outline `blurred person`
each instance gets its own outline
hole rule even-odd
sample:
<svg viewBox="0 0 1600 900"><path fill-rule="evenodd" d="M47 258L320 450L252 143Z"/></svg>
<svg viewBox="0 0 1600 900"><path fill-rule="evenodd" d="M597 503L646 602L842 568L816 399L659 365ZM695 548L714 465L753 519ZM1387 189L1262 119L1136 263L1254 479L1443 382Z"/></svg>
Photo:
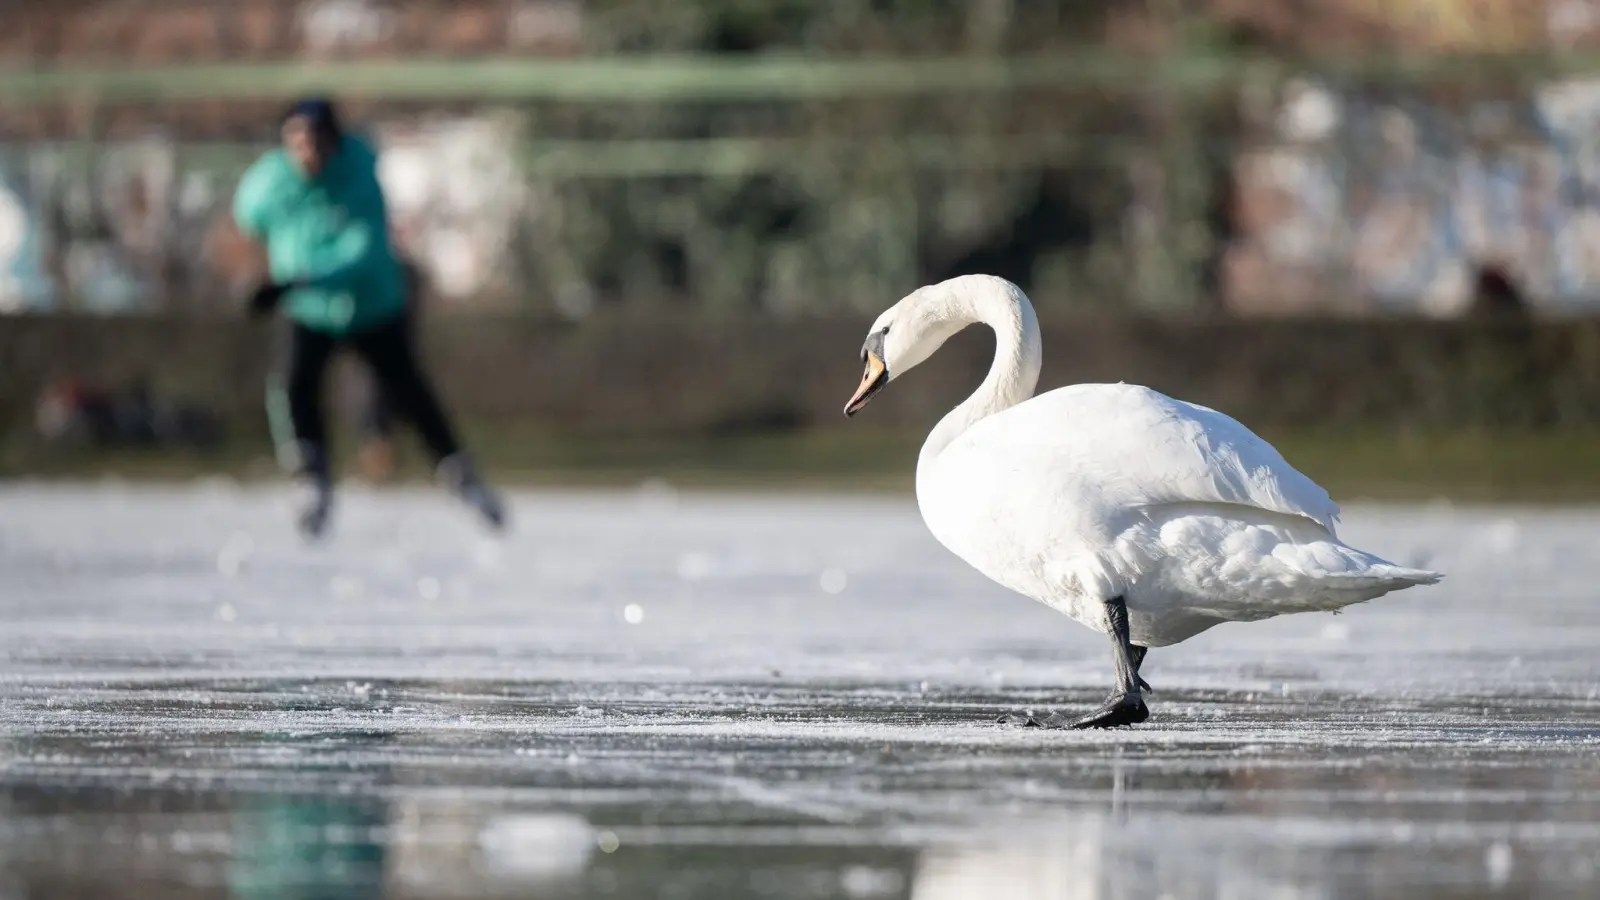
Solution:
<svg viewBox="0 0 1600 900"><path fill-rule="evenodd" d="M503 506L461 446L415 355L406 311L410 303L403 270L391 246L388 213L376 170L376 152L366 141L344 129L333 104L320 97L296 102L280 120L281 146L263 155L243 177L234 200L234 219L243 233L265 245L269 273L250 295L249 313L262 318L282 308L288 321L279 366L269 386L269 409L280 458L302 487L296 522L308 539L322 535L330 517L333 493L324 409L324 376L335 351L352 349L369 368L387 398L415 428L435 464L438 479L498 531L504 524Z"/></svg>

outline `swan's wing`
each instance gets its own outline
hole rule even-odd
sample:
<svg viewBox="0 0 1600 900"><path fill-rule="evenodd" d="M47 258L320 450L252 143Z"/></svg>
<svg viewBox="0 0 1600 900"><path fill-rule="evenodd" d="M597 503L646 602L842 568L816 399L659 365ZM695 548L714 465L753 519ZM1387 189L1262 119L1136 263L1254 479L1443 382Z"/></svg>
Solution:
<svg viewBox="0 0 1600 900"><path fill-rule="evenodd" d="M1215 410L1173 399L1143 386L1119 385L1079 385L1048 392L976 424L941 453L940 467L949 461L968 471L984 465L1005 467L1038 490L1050 490L1057 480L1073 482L1073 493L1092 491L1103 508L1144 508L1177 503L1219 503L1240 505L1311 519L1333 534L1340 510L1324 489L1289 464L1274 447L1234 419Z"/></svg>

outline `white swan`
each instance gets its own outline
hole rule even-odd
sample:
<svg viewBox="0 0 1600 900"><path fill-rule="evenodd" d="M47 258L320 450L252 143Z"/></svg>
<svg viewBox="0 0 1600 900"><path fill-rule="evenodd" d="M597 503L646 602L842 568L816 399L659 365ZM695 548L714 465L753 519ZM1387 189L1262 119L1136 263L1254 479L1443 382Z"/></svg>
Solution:
<svg viewBox="0 0 1600 900"><path fill-rule="evenodd" d="M1141 722L1148 717L1138 670L1147 649L1180 642L1222 622L1257 620L1287 613L1334 609L1442 578L1438 573L1404 568L1342 543L1334 532L1339 510L1322 488L1288 464L1272 446L1224 414L1130 384L1087 384L1064 387L1033 398L1042 359L1038 326L1032 304L1020 289L1004 279L972 274L921 288L889 308L873 325L861 352L866 373L844 412L853 416L890 381L925 360L950 337L973 322L989 325L997 335L996 357L982 386L934 427L921 450L915 483L924 522L943 545L995 581L1113 637L1116 689L1102 708L1082 718L1005 716L1002 721L1048 727L1103 727Z"/></svg>

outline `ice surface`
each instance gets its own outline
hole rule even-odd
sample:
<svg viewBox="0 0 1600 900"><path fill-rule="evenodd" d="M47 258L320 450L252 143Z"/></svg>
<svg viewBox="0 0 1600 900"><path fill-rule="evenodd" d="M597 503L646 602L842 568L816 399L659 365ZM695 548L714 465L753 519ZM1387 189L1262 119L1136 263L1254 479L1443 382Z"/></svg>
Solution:
<svg viewBox="0 0 1600 900"><path fill-rule="evenodd" d="M518 494L509 538L488 538L444 497L427 491L345 491L331 541L306 549L291 532L283 493L216 483L192 487L10 485L0 497L0 896L382 896L1232 898L1600 896L1600 510L1350 508L1344 536L1395 561L1443 570L1449 580L1346 610L1219 627L1146 662L1154 720L1138 729L1095 733L1012 731L988 724L998 712L1025 707L1088 707L1110 686L1105 638L989 583L933 543L908 499L786 495L680 495L668 490Z"/></svg>

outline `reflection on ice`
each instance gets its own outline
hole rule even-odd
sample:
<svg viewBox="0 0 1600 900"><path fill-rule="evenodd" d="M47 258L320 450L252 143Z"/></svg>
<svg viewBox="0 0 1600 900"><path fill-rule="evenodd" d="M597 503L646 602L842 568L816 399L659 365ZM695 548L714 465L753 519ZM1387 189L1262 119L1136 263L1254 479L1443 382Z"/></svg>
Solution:
<svg viewBox="0 0 1600 900"><path fill-rule="evenodd" d="M1180 829L1164 835L1168 843L1137 839L1110 820L1090 813L1080 816L1041 822L1014 841L973 846L932 848L924 853L918 864L911 900L963 900L992 897L1010 900L1121 900L1156 896L1168 900L1322 900L1336 896L1329 884L1307 871L1292 879L1270 877L1236 853L1221 852L1192 843L1193 832ZM1189 827L1205 827L1195 820Z"/></svg>
<svg viewBox="0 0 1600 900"><path fill-rule="evenodd" d="M1032 822L1004 821L978 839L937 843L923 852L916 868L912 900L955 900L970 897L1003 897L1018 900L1115 900L1150 897L1190 900L1265 898L1272 900L1327 900L1353 896L1552 897L1595 896L1593 849L1600 832L1593 824L1525 824L1396 818L1407 809L1399 799L1389 818L1329 814L1313 818L1135 812L1125 820L1090 810Z"/></svg>
<svg viewBox="0 0 1600 900"><path fill-rule="evenodd" d="M574 883L582 877L597 846L599 836L584 817L563 813L500 813L465 804L411 802L397 810L392 825L390 880L410 896L450 897L533 892Z"/></svg>
<svg viewBox="0 0 1600 900"><path fill-rule="evenodd" d="M1049 844L933 849L925 852L919 862L913 882L912 900L965 900L982 897L1007 898L1011 900L1101 900L1101 849L1097 836L1088 832L1056 836Z"/></svg>
<svg viewBox="0 0 1600 900"><path fill-rule="evenodd" d="M232 815L232 858L227 867L227 882L232 895L243 900L286 900L337 895L355 900L383 897L388 851L385 839L386 816L382 805L338 799L304 798L267 795L245 799Z"/></svg>

